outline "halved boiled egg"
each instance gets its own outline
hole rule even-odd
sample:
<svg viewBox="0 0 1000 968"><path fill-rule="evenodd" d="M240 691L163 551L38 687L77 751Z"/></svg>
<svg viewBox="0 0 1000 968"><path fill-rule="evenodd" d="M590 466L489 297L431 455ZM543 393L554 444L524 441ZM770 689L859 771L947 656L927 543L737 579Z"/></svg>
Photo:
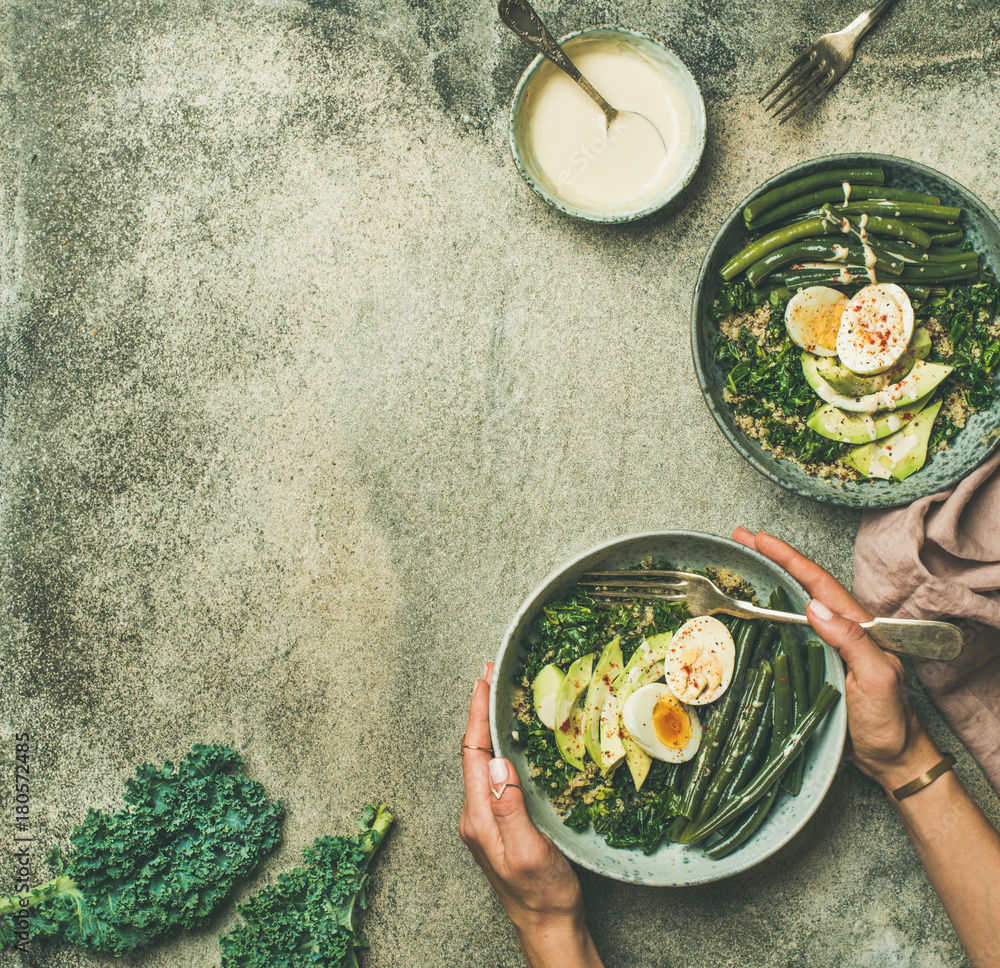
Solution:
<svg viewBox="0 0 1000 968"><path fill-rule="evenodd" d="M651 757L668 762L679 763L691 759L697 751L702 737L702 728L696 710L677 699L665 683L658 682L640 688L627 699L622 710L622 723L630 738Z"/></svg>
<svg viewBox="0 0 1000 968"><path fill-rule="evenodd" d="M864 287L858 292L844 309L836 342L837 354L845 367L860 375L873 375L888 369L902 356L914 332L914 312L907 293L896 284L881 283Z"/></svg>
<svg viewBox="0 0 1000 968"><path fill-rule="evenodd" d="M728 687L732 679L735 663L735 643L729 630L721 621L710 616L701 616L689 620L680 626L670 643L665 658L665 672L666 682L673 694L685 703L702 705L714 702Z"/></svg>
<svg viewBox="0 0 1000 968"><path fill-rule="evenodd" d="M794 343L814 355L833 357L837 355L837 338L841 323L841 316L849 301L845 295L837 290L822 286L813 286L801 290L791 297L786 305L785 320L787 332Z"/></svg>

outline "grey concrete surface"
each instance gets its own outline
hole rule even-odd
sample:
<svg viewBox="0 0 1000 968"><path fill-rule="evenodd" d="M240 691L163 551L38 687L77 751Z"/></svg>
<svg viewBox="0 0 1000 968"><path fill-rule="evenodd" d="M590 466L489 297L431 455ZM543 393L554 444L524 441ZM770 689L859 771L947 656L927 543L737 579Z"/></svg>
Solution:
<svg viewBox="0 0 1000 968"><path fill-rule="evenodd" d="M2 671L0 843L8 863L13 732L31 730L35 861L93 805L113 806L136 764L180 755L193 741L229 741L245 754L248 770L288 805L284 844L256 883L296 863L300 848L320 833L350 831L364 802L384 797L399 819L375 871L368 922L371 968L521 965L518 949L488 886L456 837L462 791L457 751L472 683L525 594L562 559L614 534L671 526L727 534L738 522L783 534L847 581L858 516L787 495L743 463L711 422L694 379L688 341L688 306L699 263L719 223L752 186L792 163L837 150L875 150L911 157L945 171L1000 209L1000 13L993 0L901 0L866 42L854 68L820 108L780 129L757 109L756 96L797 47L856 15L860 1L764 3L759 0L615 0L539 8L557 32L608 21L663 35L688 64L705 93L710 131L703 164L685 196L657 218L612 230L576 224L547 210L518 179L506 145L506 114L515 82L532 55L498 25L492 4L437 0L0 0L0 274L0 508ZM889 804L846 766L812 824L781 854L734 880L688 890L645 890L583 874L591 927L609 966L950 966L964 963L959 945ZM124 961L151 968L216 964L215 932L205 930ZM80 966L110 963L69 950L0 964ZM997 801L966 754L959 771L995 821ZM924 698L920 708L943 743L954 743Z"/></svg>

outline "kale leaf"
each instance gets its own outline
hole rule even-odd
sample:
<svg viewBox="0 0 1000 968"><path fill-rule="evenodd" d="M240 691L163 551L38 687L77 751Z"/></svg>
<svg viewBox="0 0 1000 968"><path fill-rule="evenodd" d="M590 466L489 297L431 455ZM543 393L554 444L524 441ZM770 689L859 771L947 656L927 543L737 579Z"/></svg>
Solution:
<svg viewBox="0 0 1000 968"><path fill-rule="evenodd" d="M169 760L160 767L144 764L126 784L124 808L114 814L92 809L70 837L71 848L64 862L58 847L47 857L59 876L23 894L0 899L0 948L15 945L22 921L27 923L31 943L71 943L87 950L122 955L176 929L203 926L240 877L248 875L278 842L282 805L270 801L261 785L238 772L243 760L233 749L218 745L196 745L175 770Z"/></svg>
<svg viewBox="0 0 1000 968"><path fill-rule="evenodd" d="M307 865L280 875L276 883L253 896L238 909L244 921L220 939L222 954L221 968L357 968L357 950L367 946L366 938L358 923L360 909L367 907L366 891L370 861L394 819L383 804L365 808L361 835L353 838L341 836L319 838L302 853Z"/></svg>

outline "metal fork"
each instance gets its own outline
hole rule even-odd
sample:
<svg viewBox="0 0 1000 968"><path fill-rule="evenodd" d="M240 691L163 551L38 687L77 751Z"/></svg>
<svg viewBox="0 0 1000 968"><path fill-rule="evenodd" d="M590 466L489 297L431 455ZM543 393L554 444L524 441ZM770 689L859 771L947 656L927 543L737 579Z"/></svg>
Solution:
<svg viewBox="0 0 1000 968"><path fill-rule="evenodd" d="M594 572L583 574L578 584L593 590L593 599L600 604L614 604L617 599L649 599L685 602L692 616L711 615L720 612L739 617L802 625L810 625L805 615L772 610L734 599L720 590L710 579L700 575L681 571L645 570ZM881 649L898 654L928 659L945 660L955 658L962 651L964 640L961 630L955 625L945 622L887 618L877 618L860 624Z"/></svg>
<svg viewBox="0 0 1000 968"><path fill-rule="evenodd" d="M764 105L766 111L779 118L782 125L800 110L826 93L851 65L859 41L895 0L881 0L877 4L857 17L853 22L841 31L823 35L794 61L759 100L764 103L771 96L771 102Z"/></svg>

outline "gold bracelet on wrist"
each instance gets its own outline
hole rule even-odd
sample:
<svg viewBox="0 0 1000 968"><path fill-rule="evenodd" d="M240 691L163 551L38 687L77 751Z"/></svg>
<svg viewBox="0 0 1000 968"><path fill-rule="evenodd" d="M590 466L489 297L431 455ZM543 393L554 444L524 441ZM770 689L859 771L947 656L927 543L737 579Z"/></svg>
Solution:
<svg viewBox="0 0 1000 968"><path fill-rule="evenodd" d="M943 774L952 769L957 761L953 753L948 753L932 768L917 778L893 791L893 797L898 801L915 793L927 786Z"/></svg>

